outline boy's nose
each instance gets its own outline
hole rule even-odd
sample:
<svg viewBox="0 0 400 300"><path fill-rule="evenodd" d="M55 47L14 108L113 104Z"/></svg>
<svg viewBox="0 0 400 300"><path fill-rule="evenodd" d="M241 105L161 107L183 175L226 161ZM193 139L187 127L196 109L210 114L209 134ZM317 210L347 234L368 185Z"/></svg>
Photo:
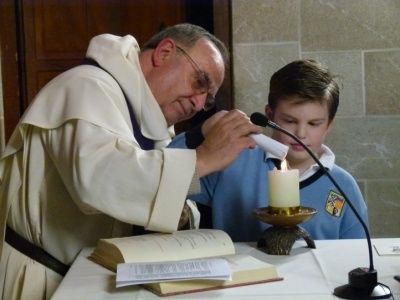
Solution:
<svg viewBox="0 0 400 300"><path fill-rule="evenodd" d="M301 139L304 139L306 136L306 127L301 125L298 125L296 128L296 136Z"/></svg>

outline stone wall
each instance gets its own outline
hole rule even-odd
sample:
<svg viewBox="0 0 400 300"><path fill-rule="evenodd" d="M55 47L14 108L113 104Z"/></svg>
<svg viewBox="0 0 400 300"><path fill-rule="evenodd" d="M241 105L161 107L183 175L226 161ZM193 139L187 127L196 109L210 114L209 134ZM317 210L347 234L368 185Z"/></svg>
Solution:
<svg viewBox="0 0 400 300"><path fill-rule="evenodd" d="M400 1L396 0L331 0L232 0L233 56L234 78L234 105L249 114L255 111L263 112L268 92L268 81L273 72L293 60L301 58L311 58L319 60L330 68L332 72L339 75L342 87L340 104L335 126L326 142L336 154L338 164L347 169L356 178L365 197L369 210L371 233L372 237L400 237L400 60Z"/></svg>

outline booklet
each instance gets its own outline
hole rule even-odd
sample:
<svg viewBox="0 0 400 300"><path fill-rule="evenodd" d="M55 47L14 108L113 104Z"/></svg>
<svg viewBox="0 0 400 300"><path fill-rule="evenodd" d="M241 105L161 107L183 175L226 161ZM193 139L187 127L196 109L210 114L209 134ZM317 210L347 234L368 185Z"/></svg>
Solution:
<svg viewBox="0 0 400 300"><path fill-rule="evenodd" d="M389 256L396 255L400 256L400 242L394 242L389 239L390 240L382 239L377 239L373 241L373 245L379 256Z"/></svg>

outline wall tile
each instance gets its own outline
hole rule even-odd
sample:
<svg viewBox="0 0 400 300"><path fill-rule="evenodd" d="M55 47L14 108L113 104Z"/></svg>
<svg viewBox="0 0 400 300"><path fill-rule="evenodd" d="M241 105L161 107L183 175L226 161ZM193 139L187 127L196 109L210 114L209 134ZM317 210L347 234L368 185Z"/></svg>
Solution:
<svg viewBox="0 0 400 300"><path fill-rule="evenodd" d="M400 6L398 0L387 0L383 1L369 0L303 0L301 3L301 25L302 45L304 50L335 50L362 49L393 48L400 47Z"/></svg>
<svg viewBox="0 0 400 300"><path fill-rule="evenodd" d="M328 136L326 142L336 154L337 163L346 169L359 179L372 179L395 180L400 180L400 144L398 140L399 136L400 121L400 117L370 117L368 118L337 118L334 128Z"/></svg>
<svg viewBox="0 0 400 300"><path fill-rule="evenodd" d="M271 45L265 44L242 44L234 45L234 78L235 100L235 107L240 109L249 114L255 111L259 111L263 112L267 101L270 78L275 71L292 61L299 58L298 43L288 43L286 44L275 44Z"/></svg>
<svg viewBox="0 0 400 300"><path fill-rule="evenodd" d="M307 52L302 54L303 58L315 59L328 67L332 74L337 75L337 79L340 87L340 102L337 115L346 116L351 116L364 115L365 110L362 84L362 59L360 51L349 51L345 52L327 52L323 53L319 52Z"/></svg>
<svg viewBox="0 0 400 300"><path fill-rule="evenodd" d="M367 196L368 200L367 203L369 210L370 225L371 235L374 237L399 237L400 223L400 180L395 181L369 181L367 188Z"/></svg>
<svg viewBox="0 0 400 300"><path fill-rule="evenodd" d="M232 0L232 15L233 43L252 42L298 41L299 0L250 0Z"/></svg>
<svg viewBox="0 0 400 300"><path fill-rule="evenodd" d="M400 113L400 49L396 51L375 52L365 53L365 76L366 102L367 114L387 114L391 115Z"/></svg>

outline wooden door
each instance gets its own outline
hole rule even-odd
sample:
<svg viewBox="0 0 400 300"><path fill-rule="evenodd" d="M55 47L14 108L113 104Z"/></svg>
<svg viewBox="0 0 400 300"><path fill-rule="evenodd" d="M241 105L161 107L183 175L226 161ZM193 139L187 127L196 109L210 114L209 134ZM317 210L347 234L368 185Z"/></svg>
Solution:
<svg viewBox="0 0 400 300"><path fill-rule="evenodd" d="M213 32L214 28L214 19L213 14L217 14L219 22L225 19L227 23L222 25L220 31L220 38L226 42L229 37L226 32L230 29L229 14L229 1L221 0L89 0L1 0L0 7L0 33L2 52L3 97L4 101L6 140L10 136L21 115L37 93L48 81L60 73L80 63L84 56L90 38L98 34L107 32L119 35L132 34L138 41L140 45L156 32L163 28L177 23L186 22L196 23ZM218 106L222 108L231 108L230 89L230 74L228 74L227 83L220 94L224 96L224 101ZM187 125L180 128L186 129ZM220 15L225 14L225 18Z"/></svg>

